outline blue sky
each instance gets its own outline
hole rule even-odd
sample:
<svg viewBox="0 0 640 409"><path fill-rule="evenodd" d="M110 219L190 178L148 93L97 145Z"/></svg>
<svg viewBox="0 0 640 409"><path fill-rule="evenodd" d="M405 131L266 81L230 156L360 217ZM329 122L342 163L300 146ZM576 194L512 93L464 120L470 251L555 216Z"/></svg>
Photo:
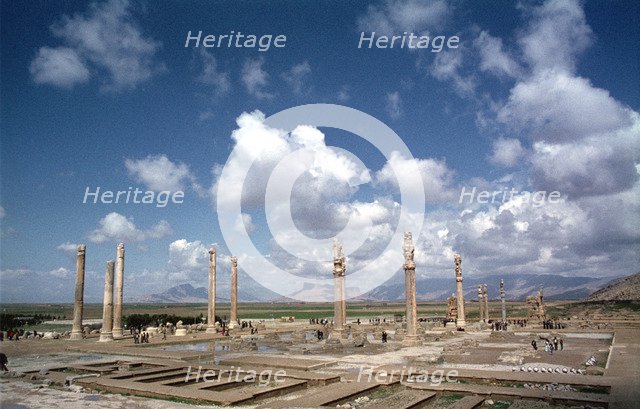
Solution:
<svg viewBox="0 0 640 409"><path fill-rule="evenodd" d="M639 215L640 65L640 6L633 1L463 2L389 0L373 2L152 2L132 1L4 3L1 12L1 82L0 298L2 302L72 301L75 244L87 243L87 300L100 300L105 261L114 257L117 242L124 241L127 253L125 297L133 298L183 283L205 286L209 246L218 246L220 292L228 288L229 245L219 227L217 187L225 176L234 183L236 175L221 172L234 149L256 159L251 179L242 186L243 224L258 249L281 268L301 277L323 277L330 273L330 249L297 247L291 231L272 231L265 221L264 179L287 154L303 146L313 154L311 168L280 201L290 203L296 228L309 238L332 238L354 217L372 229L349 232L344 238L349 267L354 272L382 253L398 268L403 264L401 253L383 253L399 220L395 205L400 202L397 179L409 180L427 198L423 214L409 214L424 226L413 232L419 276L453 275L453 252L462 253L465 275L536 273L593 276L612 276L637 272L640 237ZM390 163L374 146L347 132L320 127L324 140L312 129L302 129L297 136L274 135L262 119L294 106L318 103L345 105L377 118L398 134L413 155ZM361 32L372 33L459 36L460 47L443 51L357 48ZM218 35L234 31L257 35L287 35L286 47L269 49L184 47L189 30ZM184 203L166 205L83 203L85 188L106 190L185 191ZM512 188L519 192L513 200L486 204L458 204L461 188L492 191ZM560 191L562 201L534 206L519 193ZM305 299L322 298L323 289L307 289L286 294ZM317 253L321 262L300 261ZM239 254L241 268L252 263ZM271 134L274 143L261 150Z"/></svg>

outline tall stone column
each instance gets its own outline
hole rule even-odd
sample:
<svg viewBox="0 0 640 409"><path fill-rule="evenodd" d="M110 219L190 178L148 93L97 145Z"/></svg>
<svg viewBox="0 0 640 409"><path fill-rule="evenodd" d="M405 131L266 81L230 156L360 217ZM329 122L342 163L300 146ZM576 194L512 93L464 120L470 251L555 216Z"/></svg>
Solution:
<svg viewBox="0 0 640 409"><path fill-rule="evenodd" d="M235 328L237 325L237 262L237 257L233 256L231 258L231 291L230 300L231 304L230 309L230 317L229 328Z"/></svg>
<svg viewBox="0 0 640 409"><path fill-rule="evenodd" d="M542 286L538 292L537 298L539 306L539 315L543 321L546 317L546 313L543 300L543 289Z"/></svg>
<svg viewBox="0 0 640 409"><path fill-rule="evenodd" d="M502 278L500 281L500 295L501 299L502 315L502 321L506 323L506 308L505 297L504 282Z"/></svg>
<svg viewBox="0 0 640 409"><path fill-rule="evenodd" d="M343 273L340 279L341 281L340 286L342 294L341 295L341 304L342 320L343 326L347 324L347 320L346 289L346 260L343 256Z"/></svg>
<svg viewBox="0 0 640 409"><path fill-rule="evenodd" d="M215 320L215 308L216 286L216 249L212 247L209 251L209 274L208 297L208 307L207 326L206 333L216 333Z"/></svg>
<svg viewBox="0 0 640 409"><path fill-rule="evenodd" d="M404 264L405 276L406 312L406 333L402 344L409 345L414 345L418 343L419 339L417 332L417 314L415 273L416 265L414 259L414 252L415 250L412 241L412 234L409 232L405 232L403 250L405 260Z"/></svg>
<svg viewBox="0 0 640 409"><path fill-rule="evenodd" d="M454 257L456 280L456 289L457 311L457 320L456 322L457 328L463 330L466 324L465 318L464 303L464 298L462 282L463 282L462 274L461 261L461 256L457 254Z"/></svg>
<svg viewBox="0 0 640 409"><path fill-rule="evenodd" d="M484 309L485 317L485 321L488 322L489 320L489 314L488 299L488 295L487 286L485 283L483 286L484 298L484 302L485 306Z"/></svg>
<svg viewBox="0 0 640 409"><path fill-rule="evenodd" d="M483 302L483 296L482 289L482 285L478 285L478 294L479 314L479 321L482 322L484 321Z"/></svg>
<svg viewBox="0 0 640 409"><path fill-rule="evenodd" d="M114 307L113 328L112 332L114 340L123 337L122 313L123 299L124 267L124 258L125 252L123 243L119 243L117 246L117 253L115 271L115 292Z"/></svg>
<svg viewBox="0 0 640 409"><path fill-rule="evenodd" d="M346 310L346 304L344 301L344 293L345 258L342 252L342 248L340 244L337 240L334 240L333 249L333 259L334 267L333 271L334 283L334 322L332 336L337 339L342 338L343 334L346 315L345 308Z"/></svg>
<svg viewBox="0 0 640 409"><path fill-rule="evenodd" d="M113 336L112 332L113 324L113 308L114 264L114 260L107 261L105 276L104 294L103 303L103 316L102 327L100 334L99 342L113 341Z"/></svg>
<svg viewBox="0 0 640 409"><path fill-rule="evenodd" d="M86 246L82 244L77 246L76 265L76 278L74 300L74 310L72 331L70 335L70 340L79 340L83 339L83 330L82 326L83 312L83 299L84 287L85 265Z"/></svg>

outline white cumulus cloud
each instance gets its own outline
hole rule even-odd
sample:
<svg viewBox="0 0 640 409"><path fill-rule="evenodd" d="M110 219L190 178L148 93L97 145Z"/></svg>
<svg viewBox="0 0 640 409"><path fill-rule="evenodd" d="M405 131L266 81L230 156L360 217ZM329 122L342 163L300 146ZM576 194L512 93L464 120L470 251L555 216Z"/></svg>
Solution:
<svg viewBox="0 0 640 409"><path fill-rule="evenodd" d="M358 19L358 26L361 31L374 31L380 35L384 35L401 34L406 31L418 34L442 27L445 23L451 11L449 3L443 0L430 1L428 2L416 0L401 1L399 0L387 0L377 5L370 5L367 9L366 13Z"/></svg>
<svg viewBox="0 0 640 409"><path fill-rule="evenodd" d="M76 254L77 250L78 244L67 242L57 245L56 249L68 254Z"/></svg>
<svg viewBox="0 0 640 409"><path fill-rule="evenodd" d="M381 170L376 173L376 180L380 183L398 189L398 179L411 179L420 178L423 184L427 202L432 203L444 202L449 201L454 198L455 193L452 189L452 185L454 174L452 170L448 168L445 162L433 159L408 159L394 151L388 161ZM417 175L413 173L413 169L418 169L420 173ZM396 170L399 174L393 171Z"/></svg>
<svg viewBox="0 0 640 409"><path fill-rule="evenodd" d="M89 70L76 50L66 47L59 47L55 48L45 47L41 47L31 64L29 69L35 83L42 84L47 84L66 88L70 88L76 84L88 81L90 74Z"/></svg>
<svg viewBox="0 0 640 409"><path fill-rule="evenodd" d="M490 159L491 162L499 166L508 167L515 166L523 156L525 152L519 140L515 139L500 138L493 142L493 150Z"/></svg>
<svg viewBox="0 0 640 409"><path fill-rule="evenodd" d="M311 66L307 60L295 65L289 70L283 73L282 77L285 81L292 89L293 93L297 95L303 95L308 94L311 88L310 83L310 76L312 71Z"/></svg>
<svg viewBox="0 0 640 409"><path fill-rule="evenodd" d="M188 165L181 163L174 163L164 154L158 155L150 155L143 159L134 160L130 159L125 159L125 166L129 174L136 182L143 183L150 190L157 191L184 191L186 186L191 185L196 192L200 193L201 189L194 176L191 172Z"/></svg>
<svg viewBox="0 0 640 409"><path fill-rule="evenodd" d="M248 59L244 62L241 73L241 79L248 93L253 96L259 99L269 99L273 97L273 94L265 90L269 83L269 75L266 70L263 69L264 59L262 58L255 59Z"/></svg>
<svg viewBox="0 0 640 409"><path fill-rule="evenodd" d="M400 117L402 112L401 107L402 103L400 95L398 91L393 92L386 93L386 108L388 113L391 118L396 119Z"/></svg>
<svg viewBox="0 0 640 409"><path fill-rule="evenodd" d="M102 77L102 90L113 91L135 88L138 84L149 79L156 73L164 69L163 64L155 62L155 56L160 47L160 43L144 35L131 13L129 0L109 0L102 3L91 3L86 13L78 13L71 16L65 15L50 27L52 33L63 42L66 46L54 48L41 46L29 69L35 82L69 88L78 83L85 82L93 75Z"/></svg>
<svg viewBox="0 0 640 409"><path fill-rule="evenodd" d="M229 77L229 73L221 71L218 66L217 60L212 53L203 48L201 48L199 52L199 60L201 64L201 71L197 78L199 82L213 87L215 95L219 96L224 95L230 91L231 87L231 83Z"/></svg>
<svg viewBox="0 0 640 409"><path fill-rule="evenodd" d="M169 223L163 220L146 230L139 229L135 224L132 218L128 218L116 212L111 212L99 221L99 227L91 232L88 236L89 240L94 243L103 243L110 240L115 242L142 241L149 239L156 239L164 237L172 233Z"/></svg>
<svg viewBox="0 0 640 409"><path fill-rule="evenodd" d="M515 60L504 50L502 40L492 36L486 31L482 31L474 42L474 47L479 51L480 57L480 70L487 71L499 76L505 75L509 77L519 77L521 69Z"/></svg>

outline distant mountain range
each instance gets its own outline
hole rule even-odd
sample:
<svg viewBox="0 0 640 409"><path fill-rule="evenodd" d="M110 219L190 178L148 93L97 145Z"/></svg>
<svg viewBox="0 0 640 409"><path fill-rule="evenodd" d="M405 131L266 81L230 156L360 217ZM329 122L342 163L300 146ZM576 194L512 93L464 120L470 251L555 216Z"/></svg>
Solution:
<svg viewBox="0 0 640 409"><path fill-rule="evenodd" d="M208 289L205 287L195 287L190 284L186 283L172 287L161 293L152 294L139 297L134 302L159 304L166 303L208 303ZM238 297L241 302L249 302L268 301L278 299L279 295L263 288L253 281L248 281L242 285L238 285ZM229 294L230 290L228 285L217 288L216 302L229 303L230 301L229 296L220 296L220 293Z"/></svg>
<svg viewBox="0 0 640 409"><path fill-rule="evenodd" d="M499 299L499 280L504 278L506 298L510 300L523 300L528 296L533 294L542 287L545 299L550 300L557 299L568 300L583 299L595 291L611 282L612 278L574 277L567 277L556 275L519 274L510 276L494 275L479 277L464 277L463 284L465 299L472 300L477 299L477 289L479 284L487 284L489 299ZM416 278L416 296L418 301L443 301L455 292L455 278ZM391 301L404 299L404 273L401 273L377 288L358 298L370 300L386 300Z"/></svg>
<svg viewBox="0 0 640 409"><path fill-rule="evenodd" d="M190 284L182 284L171 288L170 288L164 292L160 293L143 296L135 301L146 303L207 303L208 288L204 287L195 288Z"/></svg>
<svg viewBox="0 0 640 409"><path fill-rule="evenodd" d="M465 277L463 284L466 299L477 300L477 288L479 284L488 284L489 299L499 299L499 279L504 278L506 296L507 300L523 300L528 296L533 294L540 288L544 288L544 297L548 300L574 300L586 298L603 287L611 286L620 283L611 291L626 294L623 290L632 278L636 284L635 299L639 299L640 273L626 278L612 278L569 277L550 275L523 274L508 276L493 275L481 277ZM135 301L146 303L207 303L207 287L194 287L190 284L182 284L171 288L164 292L140 297ZM417 278L416 283L417 300L422 301L442 301L455 292L455 277L449 278ZM404 301L404 273L401 272L385 283L371 291L358 297L353 301ZM239 285L238 297L241 302L280 301L290 301L252 282L251 284ZM229 298L217 296L217 302L229 302ZM228 294L228 288L224 288L220 289Z"/></svg>

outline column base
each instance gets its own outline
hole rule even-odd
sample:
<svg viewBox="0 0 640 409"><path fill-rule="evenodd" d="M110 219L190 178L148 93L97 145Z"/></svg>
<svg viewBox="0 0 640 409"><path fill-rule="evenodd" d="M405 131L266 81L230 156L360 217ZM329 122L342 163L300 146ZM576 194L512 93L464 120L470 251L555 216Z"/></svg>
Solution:
<svg viewBox="0 0 640 409"><path fill-rule="evenodd" d="M215 326L211 326L206 328L206 333L209 334L213 334L217 333L216 327Z"/></svg>
<svg viewBox="0 0 640 409"><path fill-rule="evenodd" d="M332 339L338 339L336 340L346 339L348 335L348 332L343 328L339 329L333 329L331 330L329 338Z"/></svg>
<svg viewBox="0 0 640 409"><path fill-rule="evenodd" d="M106 333L101 333L98 342L110 342L114 340L113 336L114 335L110 332Z"/></svg>
<svg viewBox="0 0 640 409"><path fill-rule="evenodd" d="M417 335L405 335L404 339L402 341L403 346L418 346L422 344L420 337Z"/></svg>
<svg viewBox="0 0 640 409"><path fill-rule="evenodd" d="M76 332L72 332L70 335L70 340L82 340L83 338L83 333L80 331Z"/></svg>
<svg viewBox="0 0 640 409"><path fill-rule="evenodd" d="M228 324L228 328L230 329L234 329L238 327L238 326L237 322L233 321L232 321Z"/></svg>
<svg viewBox="0 0 640 409"><path fill-rule="evenodd" d="M112 332L113 338L115 339L119 339L124 337L123 329L114 329Z"/></svg>

